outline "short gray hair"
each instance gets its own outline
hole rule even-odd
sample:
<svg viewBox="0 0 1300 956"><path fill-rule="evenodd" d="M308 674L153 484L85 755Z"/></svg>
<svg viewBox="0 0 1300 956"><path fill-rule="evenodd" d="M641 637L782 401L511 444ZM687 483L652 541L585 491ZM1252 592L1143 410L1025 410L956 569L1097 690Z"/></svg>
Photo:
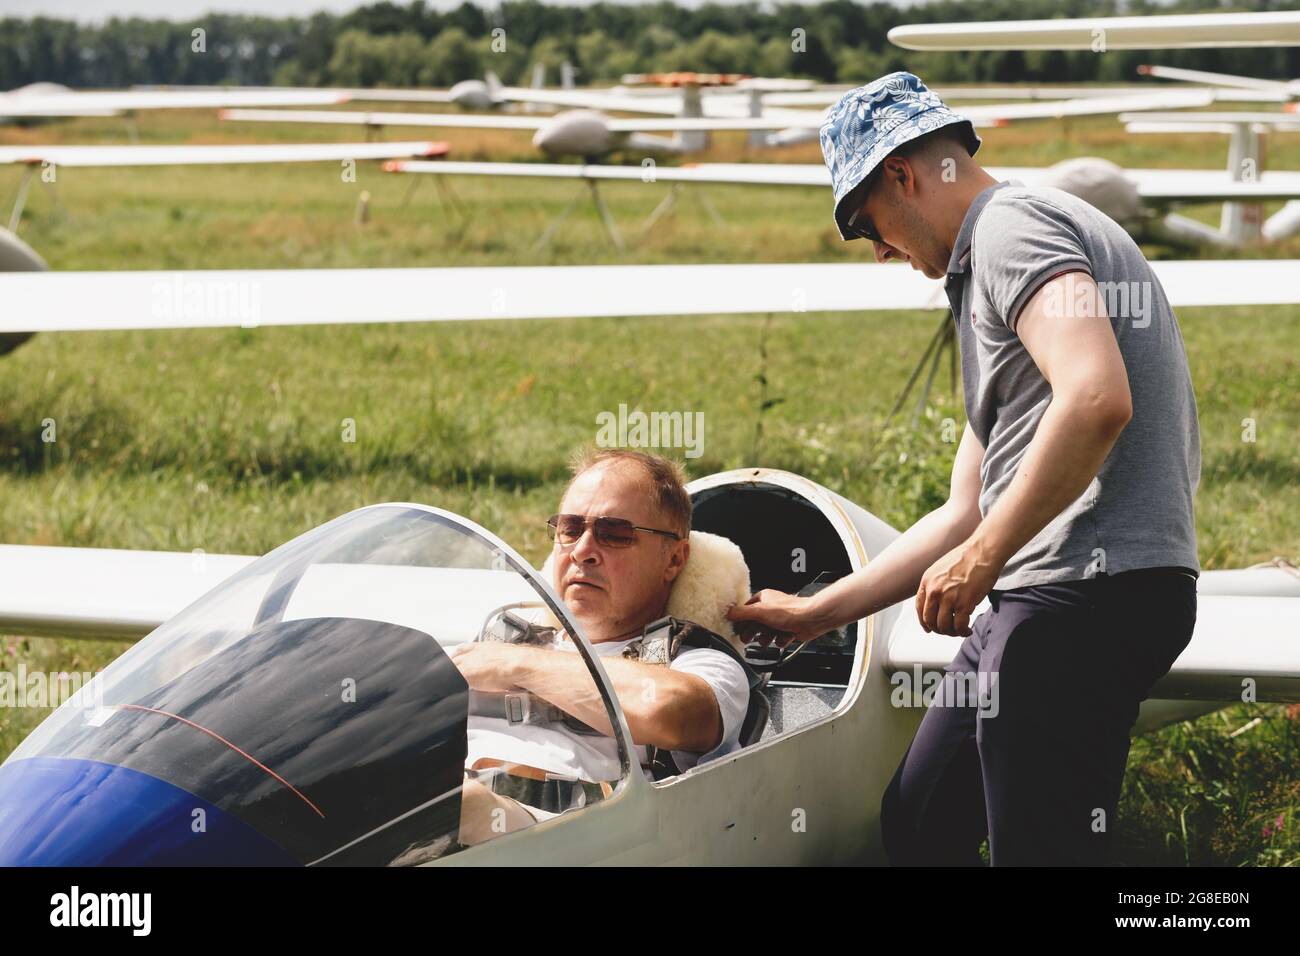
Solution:
<svg viewBox="0 0 1300 956"><path fill-rule="evenodd" d="M641 468L649 480L657 507L669 520L669 529L685 538L691 529L692 507L690 497L685 487L688 477L683 465L675 460L634 450L613 448L602 449L586 445L573 454L570 463L571 477L565 489L566 494L578 476L591 468L604 463L626 461L634 463Z"/></svg>

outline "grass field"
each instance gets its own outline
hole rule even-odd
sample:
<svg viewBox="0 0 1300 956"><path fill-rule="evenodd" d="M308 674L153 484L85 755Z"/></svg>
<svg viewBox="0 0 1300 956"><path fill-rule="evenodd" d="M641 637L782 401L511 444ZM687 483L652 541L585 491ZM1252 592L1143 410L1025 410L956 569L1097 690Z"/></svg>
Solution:
<svg viewBox="0 0 1300 956"><path fill-rule="evenodd" d="M44 335L0 361L0 542L259 553L353 507L384 500L423 501L467 515L540 562L547 547L542 519L555 509L570 450L595 438L597 413L619 407L704 412L704 454L686 463L694 476L750 464L788 469L835 489L901 529L944 500L954 445L943 441L943 420L964 421L961 401L941 376L934 403L917 429L882 422L937 322L918 313L618 319ZM837 240L822 189L710 187L720 226L687 191L677 213L650 236L636 238L636 226L667 191L663 184L612 184L602 189L630 241L625 255L608 247L589 206L580 207L546 250L532 251L534 240L579 187L571 183L461 179L451 184L472 215L463 228L438 202L431 182L403 204L412 181L360 163L356 183L343 182L336 164L226 168L59 171L57 189L34 187L20 232L56 269L174 269L547 264L551 263L856 261L870 250ZM1241 567L1279 555L1300 561L1300 327L1294 307L1181 310L1199 409L1204 463L1198 501L1200 556L1205 568ZM1300 707L1240 705L1135 740L1122 802L1117 862L1293 865L1300 861ZM1221 167L1226 137L1126 136L1112 118L1026 124L988 131L980 158L989 165L1038 165L1075 155L1100 155L1126 166ZM348 141L361 136L348 128L221 124L207 114L142 115L140 142ZM5 667L86 672L107 664L126 645L14 637L0 637ZM525 133L391 130L387 139L448 139L457 159L536 160ZM2 142L125 142L122 120L100 119L0 131ZM748 153L740 136L726 136L704 159L820 162L816 144L769 154ZM10 752L45 713L0 710L0 755ZM1273 136L1265 168L1300 169L1300 137ZM1300 258L1300 239L1243 254ZM0 167L0 195L13 195L19 172ZM354 213L362 190L369 192L369 222L358 225ZM356 443L340 440L344 418L356 420ZM46 418L57 422L57 443L40 440ZM1246 417L1257 421L1255 442L1241 438ZM1217 209L1194 211L1213 222Z"/></svg>

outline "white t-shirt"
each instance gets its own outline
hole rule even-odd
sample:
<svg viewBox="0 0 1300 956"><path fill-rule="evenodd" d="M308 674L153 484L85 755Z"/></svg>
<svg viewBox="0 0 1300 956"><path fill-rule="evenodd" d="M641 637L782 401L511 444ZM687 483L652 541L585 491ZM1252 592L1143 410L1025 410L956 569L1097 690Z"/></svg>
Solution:
<svg viewBox="0 0 1300 956"><path fill-rule="evenodd" d="M505 719L469 715L466 769L484 757L535 767L564 778L576 778L593 782L617 780L620 775L616 741L613 737L576 734L562 724L532 725L510 725ZM709 648L687 648L670 663L671 669L696 675L709 684L718 701L723 731L719 746L704 754L671 750L676 765L683 771L739 748L739 735L749 702L748 680L741 666L726 653ZM636 637L621 641L600 642L592 645L598 656L618 656ZM576 646L567 639L555 643L553 650L576 652ZM636 759L644 767L648 760L645 745L635 745Z"/></svg>

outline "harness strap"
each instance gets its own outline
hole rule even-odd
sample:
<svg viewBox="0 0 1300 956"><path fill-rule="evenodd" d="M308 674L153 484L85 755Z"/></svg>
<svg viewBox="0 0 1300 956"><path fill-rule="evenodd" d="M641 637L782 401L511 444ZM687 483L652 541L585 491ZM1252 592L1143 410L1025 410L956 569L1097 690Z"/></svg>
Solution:
<svg viewBox="0 0 1300 956"><path fill-rule="evenodd" d="M685 648L708 648L725 653L741 666L749 685L751 712L755 702L755 693L762 685L763 679L730 643L715 633L691 621L667 616L646 626L643 636L629 644L622 652L623 656L645 663L668 666ZM658 780L681 773L670 750L647 744L646 749L652 776ZM747 710L746 723L751 714Z"/></svg>
<svg viewBox="0 0 1300 956"><path fill-rule="evenodd" d="M563 724L579 733L602 736L600 732L574 717L540 696L525 691L500 694L469 690L469 713L482 717L504 719L511 725L540 726L555 724Z"/></svg>

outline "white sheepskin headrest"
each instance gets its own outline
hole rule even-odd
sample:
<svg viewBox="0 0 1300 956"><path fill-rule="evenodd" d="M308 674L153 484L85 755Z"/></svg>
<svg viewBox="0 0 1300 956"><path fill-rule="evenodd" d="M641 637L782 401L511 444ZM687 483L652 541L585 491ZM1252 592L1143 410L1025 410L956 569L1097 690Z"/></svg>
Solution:
<svg viewBox="0 0 1300 956"><path fill-rule="evenodd" d="M667 606L668 615L694 622L725 638L739 651L745 647L725 613L731 605L747 601L750 596L750 579L747 564L739 547L728 538L704 532L692 530L689 535L690 555L685 565L673 583ZM553 581L554 551L541 568L541 574L549 583Z"/></svg>
<svg viewBox="0 0 1300 956"><path fill-rule="evenodd" d="M734 604L742 604L750 598L750 580L748 567L740 548L729 539L718 535L692 530L689 535L690 556L673 584L668 601L667 613L675 617L692 621L725 638L738 650L743 651L744 644L736 634L733 624L726 617L727 610Z"/></svg>

